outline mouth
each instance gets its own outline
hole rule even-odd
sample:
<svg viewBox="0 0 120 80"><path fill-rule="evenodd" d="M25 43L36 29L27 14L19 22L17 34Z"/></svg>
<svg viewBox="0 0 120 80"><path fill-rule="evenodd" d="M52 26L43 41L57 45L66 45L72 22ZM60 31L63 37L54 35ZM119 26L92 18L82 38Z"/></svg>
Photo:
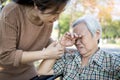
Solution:
<svg viewBox="0 0 120 80"><path fill-rule="evenodd" d="M81 46L77 46L78 49L82 49L84 47Z"/></svg>
<svg viewBox="0 0 120 80"><path fill-rule="evenodd" d="M84 47L78 47L78 49L82 49Z"/></svg>

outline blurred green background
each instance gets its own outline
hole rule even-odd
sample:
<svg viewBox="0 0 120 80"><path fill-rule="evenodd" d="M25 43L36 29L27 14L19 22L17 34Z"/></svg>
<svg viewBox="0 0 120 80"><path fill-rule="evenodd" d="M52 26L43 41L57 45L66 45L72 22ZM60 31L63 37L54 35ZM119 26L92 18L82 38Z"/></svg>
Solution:
<svg viewBox="0 0 120 80"><path fill-rule="evenodd" d="M83 15L88 14L92 14L99 19L100 23L101 23L103 32L101 42L103 44L114 44L118 46L120 46L120 8L118 7L120 7L119 3L120 5L120 0L71 0L67 6L66 6L65 10L60 16L59 20L55 22L53 31L52 36L54 39L58 39L60 37L67 31L71 31L71 26L74 20ZM2 6L6 5L12 0L0 0L0 2Z"/></svg>

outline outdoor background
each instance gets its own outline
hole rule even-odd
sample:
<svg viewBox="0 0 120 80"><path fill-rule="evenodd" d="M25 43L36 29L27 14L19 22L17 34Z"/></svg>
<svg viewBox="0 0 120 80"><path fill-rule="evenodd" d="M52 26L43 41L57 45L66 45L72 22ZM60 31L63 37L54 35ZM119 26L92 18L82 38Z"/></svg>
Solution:
<svg viewBox="0 0 120 80"><path fill-rule="evenodd" d="M102 38L101 38L99 46L104 49L109 50L107 51L112 51L117 53L120 54L120 0L71 0L65 9L65 10L60 16L59 21L58 19L55 23L54 21L54 26L52 36L53 39L56 40L60 38L65 32L70 31L71 31L71 26L74 20L75 20L81 16L87 14L91 14L95 16L100 22L102 26L102 32L103 30ZM11 1L9 0L0 0L0 10ZM36 64L36 67L39 63L40 62L34 64ZM75 47L70 47L73 48Z"/></svg>
<svg viewBox="0 0 120 80"><path fill-rule="evenodd" d="M98 19L102 26L102 32L103 30L102 38L101 38L99 46L105 49L118 52L120 53L120 8L118 7L120 7L119 3L120 5L120 0L71 0L71 1L67 6L65 10L61 15L58 21L55 22L52 36L54 39L58 39L60 37L67 31L71 31L71 26L74 20L75 20L81 16L86 14L90 14L94 15Z"/></svg>

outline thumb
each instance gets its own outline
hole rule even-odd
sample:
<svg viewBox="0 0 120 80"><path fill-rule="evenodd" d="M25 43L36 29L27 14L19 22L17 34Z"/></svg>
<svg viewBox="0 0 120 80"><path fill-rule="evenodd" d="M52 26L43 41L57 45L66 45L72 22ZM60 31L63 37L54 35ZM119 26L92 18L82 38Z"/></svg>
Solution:
<svg viewBox="0 0 120 80"><path fill-rule="evenodd" d="M57 44L57 42L53 42L47 47L55 47Z"/></svg>

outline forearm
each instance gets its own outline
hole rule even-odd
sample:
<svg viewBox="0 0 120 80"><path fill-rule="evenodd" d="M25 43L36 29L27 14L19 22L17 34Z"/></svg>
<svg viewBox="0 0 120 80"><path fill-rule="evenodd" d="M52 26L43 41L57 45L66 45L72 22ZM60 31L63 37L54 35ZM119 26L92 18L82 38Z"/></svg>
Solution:
<svg viewBox="0 0 120 80"><path fill-rule="evenodd" d="M53 69L52 70L54 63L55 65L56 59L45 59L47 60L43 60L39 66L38 71L38 75L53 75L54 74Z"/></svg>
<svg viewBox="0 0 120 80"><path fill-rule="evenodd" d="M53 75L54 73L53 68L52 70L54 63L55 65L55 63L57 59L44 59L41 63L38 70L38 75ZM66 48L58 43L56 47L62 47L63 49ZM64 54L59 55L62 56Z"/></svg>
<svg viewBox="0 0 120 80"><path fill-rule="evenodd" d="M21 63L23 64L32 62L43 59L47 59L46 58L45 54L42 53L42 51L28 51L30 52L25 51L25 53L24 51L21 59Z"/></svg>
<svg viewBox="0 0 120 80"><path fill-rule="evenodd" d="M24 52L23 52L21 60L21 63L27 63L36 61L42 59L55 59L59 57L60 57L60 54L61 56L64 52L64 47L60 45L55 46L53 46L57 44L55 43L51 43L53 44L49 45L49 47L46 47L48 48L41 50L43 51L36 51L26 52L28 51Z"/></svg>

